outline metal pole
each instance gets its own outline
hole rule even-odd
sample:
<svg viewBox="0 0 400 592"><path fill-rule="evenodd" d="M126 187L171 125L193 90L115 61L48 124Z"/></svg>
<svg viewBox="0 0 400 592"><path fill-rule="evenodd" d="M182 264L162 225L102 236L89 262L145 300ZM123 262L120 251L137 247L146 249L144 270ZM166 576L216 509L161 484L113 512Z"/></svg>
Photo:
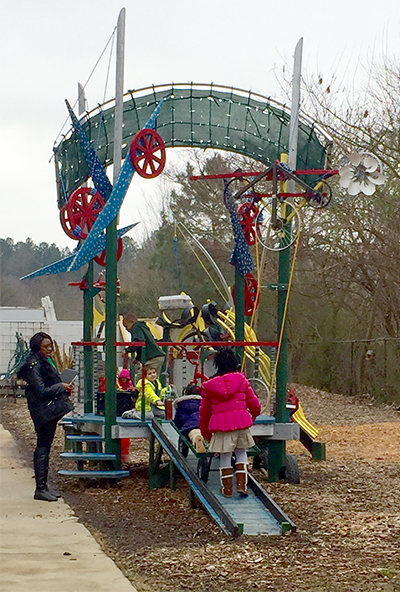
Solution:
<svg viewBox="0 0 400 592"><path fill-rule="evenodd" d="M88 284L88 289L83 291L83 340L88 342L92 340L93 324L93 295L92 291L94 275L94 264L92 259L88 264L88 268L84 278ZM93 412L93 353L91 346L84 346L83 350L84 366L84 412L89 413ZM83 86L78 81L78 113L80 117L85 111L86 100Z"/></svg>
<svg viewBox="0 0 400 592"><path fill-rule="evenodd" d="M302 61L303 38L300 38L295 48L293 77L292 86L292 100L290 126L289 137L288 165L292 170L296 170L297 166L298 131L298 127L300 104L301 75ZM289 192L291 192L290 185L289 181Z"/></svg>
<svg viewBox="0 0 400 592"><path fill-rule="evenodd" d="M245 317L244 319L245 301L244 295L245 287L245 278L241 274L237 265L235 265L235 337L236 341L244 341L244 327ZM244 352L244 348L241 346L236 348L236 354L240 363L242 362Z"/></svg>
<svg viewBox="0 0 400 592"><path fill-rule="evenodd" d="M117 454L117 465L120 466L120 440L113 440L111 436L111 428L116 422L117 403L116 398L116 349L114 345L116 338L117 310L117 217L107 227L106 248L106 313L105 330L106 382L105 405L105 437L106 451ZM125 9L121 9L118 19L117 32L116 94L115 99L115 115L113 169L113 181L115 186L121 166L122 146L123 100L124 64L125 24Z"/></svg>
<svg viewBox="0 0 400 592"><path fill-rule="evenodd" d="M82 115L86 109L86 101L84 88L81 83L78 82L78 111L79 115Z"/></svg>
<svg viewBox="0 0 400 592"><path fill-rule="evenodd" d="M92 341L93 325L93 292L92 294L94 276L93 267L94 267L92 259L88 264L88 268L85 277L88 287L83 293L84 314L83 315L83 340L88 342ZM84 413L93 413L93 351L91 346L83 346L84 368Z"/></svg>
<svg viewBox="0 0 400 592"><path fill-rule="evenodd" d="M287 295L287 289L278 291L278 335L281 335L282 325L285 322L276 376L276 423L286 423L287 419L286 403L287 393L287 385L289 373L287 329L287 322L284 321L284 313ZM303 41L302 37L298 42L295 49L292 88L292 101L288 151L288 165L292 170L296 169L297 160L298 126L300 99L301 67ZM276 481L282 476L282 471L286 465L286 444L283 439L269 442L270 459L269 464L269 481ZM279 251L279 277L278 282L280 286L288 286L290 273L290 247ZM287 192L294 192L294 181L290 180L287 184ZM286 227L286 235L291 233L291 224ZM283 237L282 242L287 238Z"/></svg>
<svg viewBox="0 0 400 592"><path fill-rule="evenodd" d="M116 80L115 114L114 140L113 164L113 181L115 186L121 167L122 153L123 121L123 96L124 74L124 56L125 34L125 9L123 8L120 12L118 19L117 32L117 45Z"/></svg>

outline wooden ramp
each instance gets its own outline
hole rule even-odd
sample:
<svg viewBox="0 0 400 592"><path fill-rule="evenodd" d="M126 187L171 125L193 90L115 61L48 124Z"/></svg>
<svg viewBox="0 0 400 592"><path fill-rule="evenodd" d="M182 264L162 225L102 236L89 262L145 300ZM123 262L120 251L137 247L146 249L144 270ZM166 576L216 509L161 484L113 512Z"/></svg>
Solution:
<svg viewBox="0 0 400 592"><path fill-rule="evenodd" d="M226 498L220 494L219 465L219 459L212 458L207 483L200 479L200 459L190 449L186 459L179 451L178 441L179 435L169 421L160 423L153 421L150 429L162 447L168 454L175 465L189 483L194 493L214 520L219 524L224 531L228 531L235 536L241 533L249 535L279 535L290 530L295 530L294 524L253 477L249 474L249 496L243 497L235 491L232 498Z"/></svg>

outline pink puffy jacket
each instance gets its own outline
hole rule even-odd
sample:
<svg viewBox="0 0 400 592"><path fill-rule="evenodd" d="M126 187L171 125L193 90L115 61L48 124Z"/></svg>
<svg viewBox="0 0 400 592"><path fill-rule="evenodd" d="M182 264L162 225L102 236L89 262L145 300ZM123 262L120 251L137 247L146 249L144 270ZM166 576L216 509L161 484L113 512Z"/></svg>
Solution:
<svg viewBox="0 0 400 592"><path fill-rule="evenodd" d="M235 372L215 377L203 383L200 389L202 397L199 414L200 418L200 427L203 437L209 440L214 432L225 432L249 428L253 423L255 418L260 414L261 406L259 401L246 377L241 373Z"/></svg>

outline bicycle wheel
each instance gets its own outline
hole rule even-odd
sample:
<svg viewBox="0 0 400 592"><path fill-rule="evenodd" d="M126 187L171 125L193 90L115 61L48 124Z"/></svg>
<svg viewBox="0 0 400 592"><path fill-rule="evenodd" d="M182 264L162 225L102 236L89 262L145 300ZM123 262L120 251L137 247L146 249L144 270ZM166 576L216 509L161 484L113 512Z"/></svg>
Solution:
<svg viewBox="0 0 400 592"><path fill-rule="evenodd" d="M306 192L305 197L311 207L315 209L322 209L328 206L331 200L332 196L332 190L330 186L324 181L319 181L315 186L313 191Z"/></svg>
<svg viewBox="0 0 400 592"><path fill-rule="evenodd" d="M257 377L253 377L248 379L250 384L261 403L262 407L269 405L270 397L269 386L261 379Z"/></svg>
<svg viewBox="0 0 400 592"><path fill-rule="evenodd" d="M294 455L290 454L286 454L285 479L287 483L298 484L300 483L300 474L297 459Z"/></svg>
<svg viewBox="0 0 400 592"><path fill-rule="evenodd" d="M291 246L297 238L301 228L301 219L299 211L295 205L287 200L277 200L276 220L272 220L272 198L261 208L256 220L256 233L257 239L264 248L273 251L281 251Z"/></svg>

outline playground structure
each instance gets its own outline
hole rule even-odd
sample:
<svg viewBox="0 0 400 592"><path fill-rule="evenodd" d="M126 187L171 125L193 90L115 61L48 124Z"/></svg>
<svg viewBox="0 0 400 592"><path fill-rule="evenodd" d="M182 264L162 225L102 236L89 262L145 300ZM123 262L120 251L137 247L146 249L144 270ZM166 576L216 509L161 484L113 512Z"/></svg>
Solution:
<svg viewBox="0 0 400 592"><path fill-rule="evenodd" d="M76 412L72 420L74 433L66 435L74 442L78 442L78 449L74 452L66 452L64 457L78 462L78 471L65 471L64 474L111 479L127 476L127 472L120 469L120 456L119 443L121 438L146 436L150 438L152 450L157 440L160 446L158 453L151 454L150 462L152 483L159 482L158 471L162 450L167 450L171 459L182 470L182 460L176 453L167 435L158 433L156 425L128 426L123 424L128 420L120 420L116 415L115 388L107 389L105 397L105 417L98 416L93 408L94 392L93 376L92 327L92 301L94 296L100 289L93 281L93 267L89 262L104 244L102 233L110 222L110 218L118 211L118 206L113 205L111 216L100 224L101 217L107 209L118 186L118 179L114 188L110 189L105 179L104 169L100 175L95 169L97 160L90 170L96 188L83 191L80 186L76 187L71 181L72 175L79 185L86 181L86 173L87 156L79 155L83 135L90 137L91 133L87 126L92 120L88 117L83 127L88 128L85 132L73 118L75 133L82 138L67 138L56 151L57 174L61 212L61 220L64 228L70 236L84 242L74 259L67 261L69 268L73 269L74 262L84 251L84 246L91 256L82 258L79 263L89 263L89 270L80 286L84 293L85 321L84 337L88 337L82 344L82 353L80 371L81 378L78 387L83 394L83 415ZM283 442L287 439L295 439L299 437L298 425L286 422L286 383L282 377L277 378L277 415L275 419L268 415L260 425L261 437L268 440L268 469L272 480L284 477L289 465ZM197 97L198 115L200 119L213 113L213 98L228 107L232 118L234 100L238 114L242 112L247 120L250 105L254 112L251 122L253 122L255 115L270 119L274 117L279 122L279 135L282 136L289 119L283 108L280 113L276 107L263 107L249 96L246 102L231 90L228 94L219 89L214 97L210 96L210 90L201 89ZM251 291L250 304L245 301L246 274L241 275L238 263L237 267L235 293L235 315L232 311L224 318L219 318L230 335L231 340L237 343L239 352L249 359L255 359L256 350L261 345L256 340L246 347L244 342L249 338L250 334L245 338L245 330L244 315L249 313L249 306L254 308L257 299ZM152 162L153 146L157 153L161 152L161 157L157 155L154 167L145 164L139 165L137 172L153 177L161 171L165 160L162 141L150 127L145 127L149 132L136 132L122 170L130 179L133 173L134 161L138 167L137 161L150 150L150 161ZM157 96L153 88L153 104L149 103L148 96L144 98L146 105L143 109L147 121L155 120L153 116L156 111L157 129L161 131L159 118L163 113L163 106L169 101L175 102L174 88L170 88L169 96ZM324 156L324 151L317 141L316 132L312 129L303 129L304 137L308 138L309 148L304 166L320 167L320 163ZM259 181L270 175L271 168L258 175L251 174L253 178L238 197L245 194L245 201L241 203L241 213L242 220L254 205L259 196L249 198L252 202L247 207L249 192ZM206 502L201 493L201 486L193 479L193 475L186 470L186 477L194 483L192 489L212 515L215 510L215 495ZM271 359L261 352L261 365L262 383L271 385L270 368L267 361ZM272 171L272 181L276 185L279 170L280 181L284 181L284 176L295 176L281 165L275 164ZM189 90L180 89L180 99L184 105L188 101L193 105L195 92L192 84ZM83 470L86 462L95 460L105 463L107 470L89 471ZM89 445L88 451L82 451L82 443L87 442L91 445L97 441L97 447L102 439L105 443L105 452L92 452ZM272 528L274 532L283 531L288 523L290 528L294 528L283 514L274 521L280 526ZM96 225L101 229L97 237L97 246L93 249L92 245L88 247L91 234L96 229ZM213 141L212 134L208 133L208 146L221 147L218 140ZM301 182L303 188L314 198L318 193L310 186L306 186ZM283 237L287 237L287 231L291 225L291 218L284 224ZM267 499L265 492L260 493L259 487L254 485L259 495L253 496L258 499ZM236 143L231 149L250 155L249 150L240 149ZM110 260L107 249L106 260L106 274L109 270ZM114 350L113 355L114 360L117 343L114 336L111 346ZM240 530L240 525L227 529L234 534ZM195 138L190 145L202 145L203 141ZM284 397L279 397L278 390L282 384L284 389ZM109 282L106 275L106 293L109 300ZM107 349L110 345L106 332L106 365L107 363ZM204 134L204 125L200 120L199 131ZM261 235L259 220L256 232L257 237ZM71 190L71 200L62 201ZM102 121L106 130L106 115L102 114ZM76 161L72 162L71 151L75 151ZM110 385L109 374L106 369L106 383ZM50 269L46 269L45 273L52 273L56 265ZM113 363L112 377L115 378L115 363ZM224 198L227 202L230 198L226 190ZM264 526L262 532L268 532L272 529ZM257 143L263 143L263 138L257 137ZM249 223L245 220L244 228L249 228ZM131 113L132 109L129 103L127 113ZM264 144L269 150L271 141ZM253 123L247 123L243 126L252 127ZM104 194L104 200L99 190L100 186ZM190 127L193 132L194 126L193 120ZM311 145L315 151L313 160ZM80 404L76 398L76 410ZM235 524L244 524L238 519ZM142 111L139 104L136 111ZM100 260L105 261L103 253ZM118 205L123 201L119 197ZM284 207L290 207L285 201ZM284 145L277 145L281 150ZM291 208L297 212L292 203ZM128 102L132 101L131 93ZM216 127L219 134L219 123ZM130 158L133 153L136 159ZM283 246L289 247L292 242ZM116 314L112 310L111 317ZM248 326L247 333L252 330ZM176 139L170 144L175 145ZM283 287L281 278L280 289ZM255 523L261 523L258 518ZM226 142L222 147L227 148ZM106 312L106 319L110 314ZM127 130L126 123L123 129ZM80 172L83 168L82 177Z"/></svg>
<svg viewBox="0 0 400 592"><path fill-rule="evenodd" d="M113 438L141 437L145 432L150 439L150 486L155 486L165 482L165 471L160 470L160 463L163 451L167 451L170 459L168 470L169 478L172 486L174 485L173 466L177 466L180 472L184 474L191 485L192 498L195 494L223 529L235 534L241 531L254 534L262 532L282 532L286 529L294 528L289 519L281 512L275 509L274 520L274 526L264 524L261 516L265 516L265 507L271 512L271 507L276 507L270 501L267 495L254 480L252 490L251 501L258 500L252 510L253 522L253 532L249 525L251 521L244 525L240 510L237 518L232 522L230 513L226 514L226 509L218 498L218 486L214 483L214 491L211 497L204 492L204 485L198 479L210 487L215 479L211 479L209 484L209 474L213 475L212 462L212 454L206 459L199 459L197 467L197 477L180 454L178 436L178 449L174 440L175 432L166 426L161 428L153 421L151 427L146 425L143 416L141 426L134 425L126 425L126 420L116 418L116 423L113 427ZM260 346L267 345L257 341L251 342L247 345L246 340L235 343L236 316L232 311L227 315L220 314L219 320L230 335L231 343L242 349L243 360L248 359L253 362L261 358L261 365L256 364L256 375L261 366L261 382L272 386L270 358L263 352L259 353ZM275 427L275 419L268 416L259 419L256 425L254 434L264 440L269 437L269 445L275 441L281 444L287 439L299 438L299 432L294 429L299 426L289 424L285 421ZM83 462L91 460L113 461L113 454L105 452L65 452L64 458L78 461L78 471L62 471L66 475L79 475L89 478L93 476L100 477L116 478L124 476L124 472L119 470L105 471L83 471ZM70 437L81 443L85 441L85 433L96 431L100 428L101 433L97 433L98 438L103 439L103 421L97 422L95 417L90 418L88 413L83 412L83 416L74 418L75 425L80 425L84 434L71 434ZM190 357L193 353L198 363L193 378L203 380L207 377L202 370L198 371L198 364L201 359L201 346L196 342L186 342L184 346L166 341L162 344L167 348L172 346L183 349L183 356L190 361ZM244 297L242 317L246 314L252 314L257 302L257 298L252 291L249 304ZM267 177L272 170L270 177L276 183L276 171L280 172L281 178L287 174L287 170L277 164L266 173L261 174L261 178ZM303 189L306 189L311 198L322 202L324 196L303 183ZM284 465L287 478L289 468L296 473L296 469L286 456ZM242 327L247 329L247 341L251 333L251 328L242 322ZM218 347L224 343L211 342L205 347ZM188 347L200 349L200 356L192 349L188 352ZM274 467L268 453L268 468ZM83 342L82 348L89 347L94 344ZM231 508L231 513L236 514L238 507ZM257 508L261 498L261 515ZM278 475L283 477L281 465ZM269 344L276 348L279 343ZM238 299L235 292L235 300L237 305ZM245 288L241 295L245 297ZM243 510L243 503L238 506ZM286 237L286 229L282 235ZM185 336L190 335L190 329ZM122 344L114 343L116 347ZM260 427L261 433L256 432ZM255 233L260 234L258 228ZM289 217L288 224L292 223ZM158 441L158 450L155 449ZM253 182L251 187L257 184ZM294 481L299 477L295 476Z"/></svg>
<svg viewBox="0 0 400 592"><path fill-rule="evenodd" d="M254 158L257 149L265 151L259 161L275 162L260 173L254 173L237 195L232 196L228 180L224 196L234 226L235 242L262 238L268 243L268 229L278 230L279 256L287 253L293 240L288 241L293 218L301 207L314 203L323 204L326 192L307 184L276 159L285 151L290 117L286 111L266 99L264 104L249 93L245 100L239 91L191 86L177 90L173 85L136 98L130 93L124 109L124 132L133 140L125 145L126 156L120 175L113 187L107 181L104 167L111 163L101 135L107 136L107 122L112 119L112 108L87 118L82 126L73 116L74 131L55 149L58 193L63 229L83 244L73 257L33 273L30 276L78 267L88 262L88 270L80 286L84 296L84 340L80 346L82 354L79 358L80 379L76 388L74 417L65 422L68 441L74 443L76 450L64 453L64 458L78 462L77 470L64 470L63 474L91 478L119 479L129 474L120 467L120 439L147 436L150 440L150 486L165 483L165 472L160 466L162 451L166 450L170 459L168 471L173 484L173 464L188 479L193 493L223 528L234 534L242 531L252 533L263 532L276 533L295 527L255 482L247 504L256 504L252 510L254 523L261 526L254 532L239 514L228 520L215 483L215 492L205 494L203 490L212 486L215 471L211 461L207 460L207 485L204 485L204 459L194 472L185 465L192 459L193 450L185 461L171 438L175 431L166 433L157 424L120 419L117 415L115 383L117 341L115 336L116 306L107 307L116 295L116 269L118 233L111 241L114 253L110 259L108 239L102 233L113 223L134 172L146 177L157 176L165 164L165 146L188 145L230 149ZM300 438L299 424L287 422L286 396L287 368L281 340L272 346L280 349L280 358L274 368L276 379L276 416L265 415L256 422L254 434L262 444L259 450L272 481L284 477L296 482L299 478L297 468L285 452L285 440ZM240 257L235 263L235 310L219 315L218 322L223 325L244 361L250 361L256 368L255 378L272 393L271 356L266 355L251 328L244 320L256 308L258 285L248 282L250 270L242 272ZM93 348L99 345L93 341L93 297L106 287L106 372L105 416L98 415L94 400L96 391ZM311 169L313 177L327 173L321 170L326 156L315 129L302 122L300 136L307 149L302 160L303 174ZM279 195L277 184L289 179L299 182L303 203L298 206ZM107 263L105 286L98 286L93 280L93 258L100 256L100 261ZM263 198L272 199L272 206L264 204L253 231L248 217ZM264 196L254 190L259 181L273 181L271 196ZM281 273L277 289L279 298L285 303L288 284ZM224 115L229 125L223 132L229 141L221 142L221 106L227 108ZM92 124L97 131L96 154L91 153L88 138L93 137ZM178 111L190 117L190 125L178 124L175 119ZM189 359L198 345L189 342L182 355ZM240 119L246 142L237 143L238 127L235 123ZM102 462L104 470L87 470L86 462ZM187 141L176 139L176 128L190 133ZM269 517L274 516L273 525L265 525L261 519L266 509ZM130 123L141 124L140 118L145 119L145 129L132 130ZM284 306L280 305L279 333L284 325ZM91 173L95 187L81 189ZM265 139L260 133L268 121L269 138ZM165 122L165 113L173 113L174 119ZM235 201L240 202L240 219L236 213ZM107 332L107 321L111 317L112 330ZM244 510L243 500L236 499L236 504ZM295 214L286 217L285 209ZM115 274L110 281L110 266ZM271 136L278 132L279 142ZM256 508L262 499L262 510ZM284 223L278 228L277 218ZM199 379L206 377L200 370Z"/></svg>
<svg viewBox="0 0 400 592"><path fill-rule="evenodd" d="M237 495L228 501L222 499L216 482L213 455L199 456L174 428L170 421L125 420L118 417L115 384L117 348L127 344L117 341L117 260L121 253L122 235L133 226L117 230L117 217L134 172L147 179L160 175L166 162L166 148L182 146L228 150L252 158L261 170L219 175L225 182L224 202L230 214L234 237L234 247L231 260L235 267L234 309L218 314L218 322L227 333L230 345L235 348L244 370L251 369L253 384L264 389L266 414L257 419L252 429L258 448L256 452L268 470L270 481L285 478L293 483L299 481L296 460L286 454L285 440L300 438L315 458L323 458L323 446L314 448L315 429L309 424L299 404L292 416L294 422L288 421L287 396L288 375L286 322L295 255L291 258L291 246L299 244L302 211L310 207L319 209L329 204L331 193L327 180L339 171L325 168L330 139L314 123L299 115L299 96L294 92L292 112L269 98L232 88L192 83L154 86L126 93L117 92L115 101L100 106L79 121L67 102L73 126L54 151L58 201L62 226L68 235L79 242L77 251L71 256L34 272L27 277L78 269L87 264L85 276L79 286L84 296L84 341L75 344L75 362L80 375L74 394L74 415L64 421L67 441L74 448L63 453L63 457L78 463L77 470L62 470L61 474L89 478L121 479L130 473L121 468L121 439L146 437L150 440L149 487L157 487L169 480L172 487L176 485L176 469L189 482L192 504L198 499L224 531L233 534L275 534L296 528L254 479L250 478L250 495L244 500ZM252 275L254 266L249 246L275 253L279 260L278 281L267 287L277 292L277 342L259 342L252 328L252 321L259 301L260 281ZM206 378L207 353L228 342L189 340L194 333L203 331L192 320L182 327L180 339L171 341L169 322L164 323L163 345L168 353L169 369L175 372L187 362L193 366L190 380L201 381ZM93 340L93 299L102 290L106 292L104 344ZM98 415L97 403L99 348L105 348L105 416ZM93 280L93 262L105 265L105 283L100 286ZM106 168L114 164L114 184L107 179ZM87 462L101 462L102 470L88 470ZM167 465L161 466L164 451L170 459ZM272 394L274 398L274 417L270 412ZM343 183L347 182L354 171L349 169ZM91 177L93 187L84 187Z"/></svg>

